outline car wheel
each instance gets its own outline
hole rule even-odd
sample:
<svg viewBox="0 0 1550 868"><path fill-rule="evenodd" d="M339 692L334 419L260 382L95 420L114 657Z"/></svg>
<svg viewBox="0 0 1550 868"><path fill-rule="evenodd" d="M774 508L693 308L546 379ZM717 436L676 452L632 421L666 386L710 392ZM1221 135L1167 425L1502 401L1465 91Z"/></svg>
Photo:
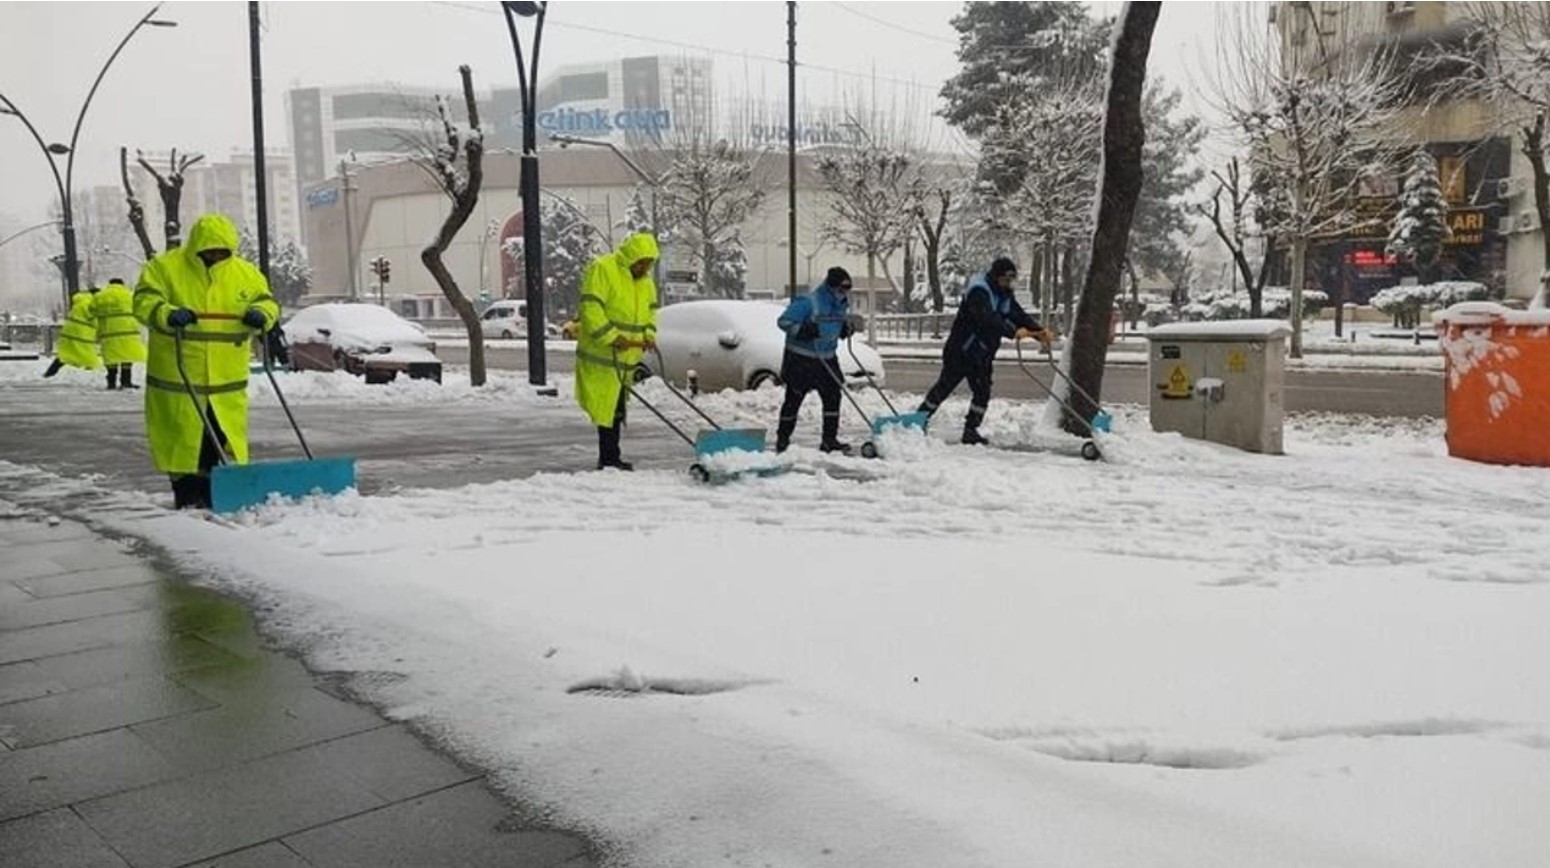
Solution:
<svg viewBox="0 0 1550 868"><path fill-rule="evenodd" d="M633 383L639 383L643 382L654 376L654 372L645 363L638 363L635 368L633 374Z"/></svg>
<svg viewBox="0 0 1550 868"><path fill-rule="evenodd" d="M365 373L365 382L370 385L386 384L392 382L396 379L396 371L373 371L368 369Z"/></svg>
<svg viewBox="0 0 1550 868"><path fill-rule="evenodd" d="M748 384L748 390L758 390L767 386L775 387L777 388L784 385L779 375L771 371L765 370L755 372L749 379Z"/></svg>
<svg viewBox="0 0 1550 868"><path fill-rule="evenodd" d="M500 338L510 340L514 338L513 334L508 330L502 330L500 334Z"/></svg>

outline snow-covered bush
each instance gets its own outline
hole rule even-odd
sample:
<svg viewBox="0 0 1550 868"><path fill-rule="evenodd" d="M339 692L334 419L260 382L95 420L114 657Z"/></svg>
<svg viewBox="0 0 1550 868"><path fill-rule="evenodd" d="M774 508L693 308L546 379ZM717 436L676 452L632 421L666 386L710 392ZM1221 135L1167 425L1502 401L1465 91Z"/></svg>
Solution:
<svg viewBox="0 0 1550 868"><path fill-rule="evenodd" d="M1250 315L1250 300L1246 293L1233 294L1221 292L1199 295L1179 311L1183 320L1192 322L1248 319ZM1290 314L1290 292L1284 288L1266 288L1262 295L1263 319L1287 319ZM1329 300L1327 294L1320 291L1308 290L1303 293L1303 313L1305 319L1316 317Z"/></svg>
<svg viewBox="0 0 1550 868"><path fill-rule="evenodd" d="M1489 290L1484 284L1470 281L1443 281L1438 283L1392 287L1381 290L1372 297L1370 304L1373 308L1394 317L1395 325L1402 328L1418 328L1423 309L1442 309L1463 301L1485 300L1489 298Z"/></svg>

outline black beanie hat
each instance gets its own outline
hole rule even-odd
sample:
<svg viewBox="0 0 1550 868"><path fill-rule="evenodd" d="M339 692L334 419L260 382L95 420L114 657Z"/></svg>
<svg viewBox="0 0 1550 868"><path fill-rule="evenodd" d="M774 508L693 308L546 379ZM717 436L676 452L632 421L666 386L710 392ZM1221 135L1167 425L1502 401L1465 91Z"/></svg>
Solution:
<svg viewBox="0 0 1550 868"><path fill-rule="evenodd" d="M846 283L851 282L851 277L847 270L841 267L832 267L827 271L825 283L832 287L839 287Z"/></svg>
<svg viewBox="0 0 1550 868"><path fill-rule="evenodd" d="M1006 274L1015 274L1017 271L1017 266L1012 260L1006 257L1000 257L993 261L989 273L992 277L996 277Z"/></svg>

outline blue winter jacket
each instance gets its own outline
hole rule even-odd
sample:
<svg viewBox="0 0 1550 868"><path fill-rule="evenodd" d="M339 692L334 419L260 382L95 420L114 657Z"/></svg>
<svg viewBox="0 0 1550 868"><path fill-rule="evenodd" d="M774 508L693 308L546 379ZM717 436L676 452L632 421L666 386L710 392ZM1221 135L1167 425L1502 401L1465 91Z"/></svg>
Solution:
<svg viewBox="0 0 1550 868"><path fill-rule="evenodd" d="M817 358L835 358L837 347L849 310L848 300L825 282L812 289L809 294L793 298L776 322L786 335L785 350L796 355ZM817 338L803 338L796 336L803 323L816 322L819 334Z"/></svg>

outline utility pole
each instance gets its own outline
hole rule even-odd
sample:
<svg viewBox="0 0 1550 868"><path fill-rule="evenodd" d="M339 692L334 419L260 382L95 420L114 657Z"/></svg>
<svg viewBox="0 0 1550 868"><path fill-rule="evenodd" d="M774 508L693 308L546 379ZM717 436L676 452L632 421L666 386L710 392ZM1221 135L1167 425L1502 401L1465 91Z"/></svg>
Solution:
<svg viewBox="0 0 1550 868"><path fill-rule="evenodd" d="M255 182L258 255L260 272L268 279L270 271L270 242L268 229L267 176L266 171L260 36L260 7L256 0L248 2L249 23Z"/></svg>
<svg viewBox="0 0 1550 868"><path fill-rule="evenodd" d="M788 254L788 297L795 298L797 291L797 209L796 184L796 0L787 0L788 55Z"/></svg>
<svg viewBox="0 0 1550 868"><path fill-rule="evenodd" d="M357 259L354 248L351 193L353 189L350 183L347 160L341 159L340 164L341 185L344 210L345 234L345 243L347 258L348 287L351 300L358 300L360 294L357 276Z"/></svg>

